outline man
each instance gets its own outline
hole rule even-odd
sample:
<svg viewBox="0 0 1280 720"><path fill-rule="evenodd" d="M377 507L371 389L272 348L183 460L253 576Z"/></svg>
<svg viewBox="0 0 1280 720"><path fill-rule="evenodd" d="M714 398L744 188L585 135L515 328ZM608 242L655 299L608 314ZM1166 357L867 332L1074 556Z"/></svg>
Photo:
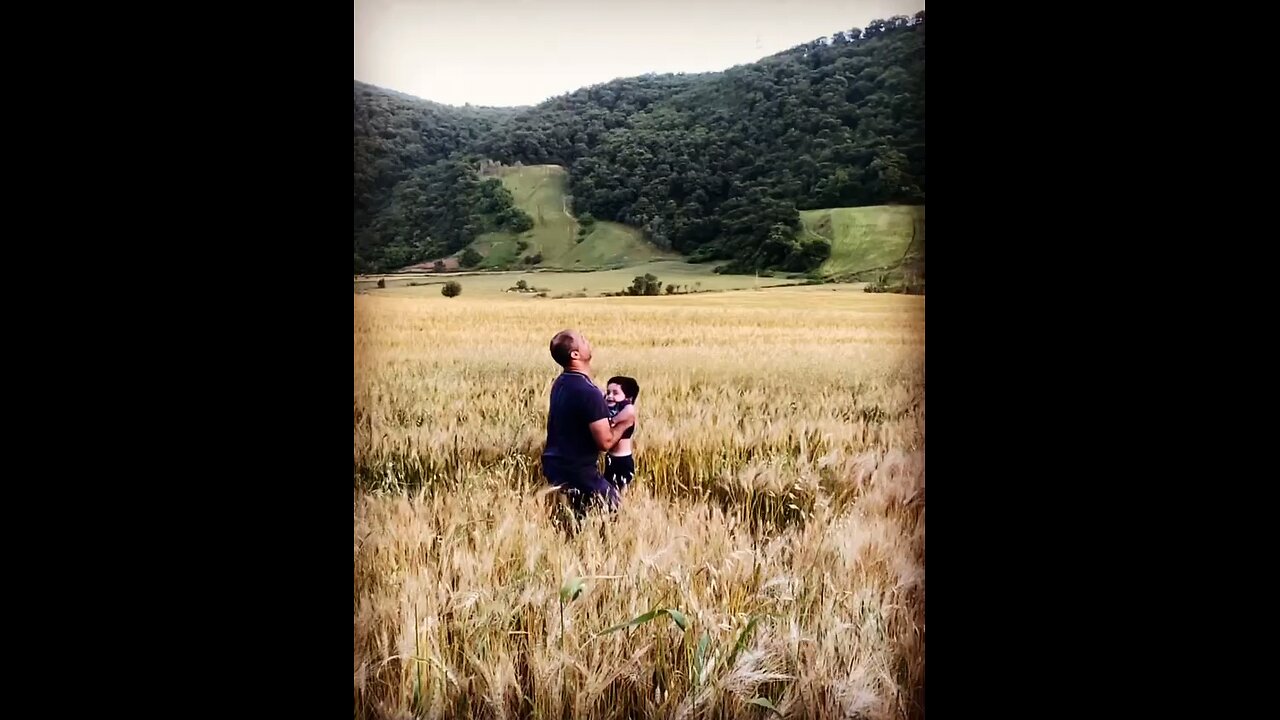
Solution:
<svg viewBox="0 0 1280 720"><path fill-rule="evenodd" d="M567 492L571 499L575 517L581 522L589 505L602 501L615 511L620 500L618 493L598 471L599 454L613 447L633 423L634 419L625 419L610 428L610 413L601 391L591 379L592 348L589 342L574 330L564 330L554 336L550 344L551 356L564 369L552 386L547 427L547 438L542 460L543 473L549 483Z"/></svg>

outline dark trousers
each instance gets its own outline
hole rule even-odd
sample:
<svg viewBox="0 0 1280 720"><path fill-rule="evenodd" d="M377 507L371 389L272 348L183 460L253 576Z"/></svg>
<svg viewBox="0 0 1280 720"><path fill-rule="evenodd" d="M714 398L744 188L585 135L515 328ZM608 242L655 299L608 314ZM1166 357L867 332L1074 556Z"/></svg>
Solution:
<svg viewBox="0 0 1280 720"><path fill-rule="evenodd" d="M599 472L595 466L585 467L569 467L553 462L549 463L544 460L543 469L544 476L550 484L559 488L569 500L576 519L581 522L591 507L602 505L615 512L620 502L620 497L616 490Z"/></svg>
<svg viewBox="0 0 1280 720"><path fill-rule="evenodd" d="M625 488L634 479L635 467L633 456L613 456L605 454L606 466L605 477L609 483L619 489Z"/></svg>

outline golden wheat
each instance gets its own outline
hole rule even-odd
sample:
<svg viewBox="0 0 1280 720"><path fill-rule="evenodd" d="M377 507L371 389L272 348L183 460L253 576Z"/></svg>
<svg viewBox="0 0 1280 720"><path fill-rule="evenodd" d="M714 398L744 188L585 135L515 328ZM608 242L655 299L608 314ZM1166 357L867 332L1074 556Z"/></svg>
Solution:
<svg viewBox="0 0 1280 720"><path fill-rule="evenodd" d="M357 717L759 717L771 705L785 717L910 717L923 715L924 643L923 298L840 292L818 286L715 295L558 301L462 297L449 301L359 295L355 299L355 707ZM568 326L582 331L595 345L595 381L630 374L642 384L634 449L638 477L616 518L593 518L579 534L566 538L548 518L539 467L549 386L558 372L546 348L553 333ZM606 632L636 618L647 621Z"/></svg>

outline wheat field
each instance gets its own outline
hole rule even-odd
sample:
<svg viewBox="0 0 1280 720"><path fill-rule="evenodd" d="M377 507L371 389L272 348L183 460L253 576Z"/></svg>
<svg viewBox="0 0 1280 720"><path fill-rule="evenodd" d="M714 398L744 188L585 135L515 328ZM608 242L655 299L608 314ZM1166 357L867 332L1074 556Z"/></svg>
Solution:
<svg viewBox="0 0 1280 720"><path fill-rule="evenodd" d="M356 718L764 718L912 718L924 715L924 297L861 293L847 287L813 286L700 295L562 300L354 295L354 710ZM552 520L553 503L538 472L550 386L559 371L547 352L550 338L563 328L575 328L592 340L596 385L617 374L634 376L641 385L634 445L637 475L614 518L593 517L578 534L564 534Z"/></svg>

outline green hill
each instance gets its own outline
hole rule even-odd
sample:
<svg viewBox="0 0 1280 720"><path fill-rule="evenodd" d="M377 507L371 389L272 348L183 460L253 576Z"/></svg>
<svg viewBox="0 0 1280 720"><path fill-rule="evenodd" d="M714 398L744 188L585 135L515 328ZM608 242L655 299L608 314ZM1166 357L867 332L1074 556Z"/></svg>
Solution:
<svg viewBox="0 0 1280 720"><path fill-rule="evenodd" d="M797 236L798 241L816 235L831 242L831 256L817 269L821 276L851 280L868 280L901 267L922 261L924 253L925 215L923 206L874 206L819 209L800 211L802 228Z"/></svg>
<svg viewBox="0 0 1280 720"><path fill-rule="evenodd" d="M566 194L567 174L565 168L557 165L534 165L514 167L501 167L491 171L513 196L514 205L533 219L534 227L522 233L490 232L480 235L472 246L485 258L480 268L525 267L524 258L541 255L539 267L569 269L603 268L638 264L657 259L679 257L673 253L664 253L645 240L640 230L618 223L597 220L582 240L578 243L580 225L569 209L570 201Z"/></svg>
<svg viewBox="0 0 1280 720"><path fill-rule="evenodd" d="M446 106L359 84L355 88L354 272L383 272L454 253L474 244L489 251L491 266L529 254L515 247L528 222L505 187L513 185L522 205L542 210L541 225L525 242L536 240L545 265L573 268L641 253L630 228L639 229L655 248L678 252L696 260L719 261L726 272L815 271L829 255L803 228L799 214L817 209L926 204L924 128L926 17L921 13L873 20L864 28L843 28L762 59L717 72L640 75L581 88L527 108L479 108ZM621 225L603 225L579 247L570 217L557 227L554 193L568 188L570 212ZM528 166L501 183L478 180L488 161ZM551 165L567 168L567 178L538 178L532 168ZM859 261L863 250L837 251L833 266Z"/></svg>

